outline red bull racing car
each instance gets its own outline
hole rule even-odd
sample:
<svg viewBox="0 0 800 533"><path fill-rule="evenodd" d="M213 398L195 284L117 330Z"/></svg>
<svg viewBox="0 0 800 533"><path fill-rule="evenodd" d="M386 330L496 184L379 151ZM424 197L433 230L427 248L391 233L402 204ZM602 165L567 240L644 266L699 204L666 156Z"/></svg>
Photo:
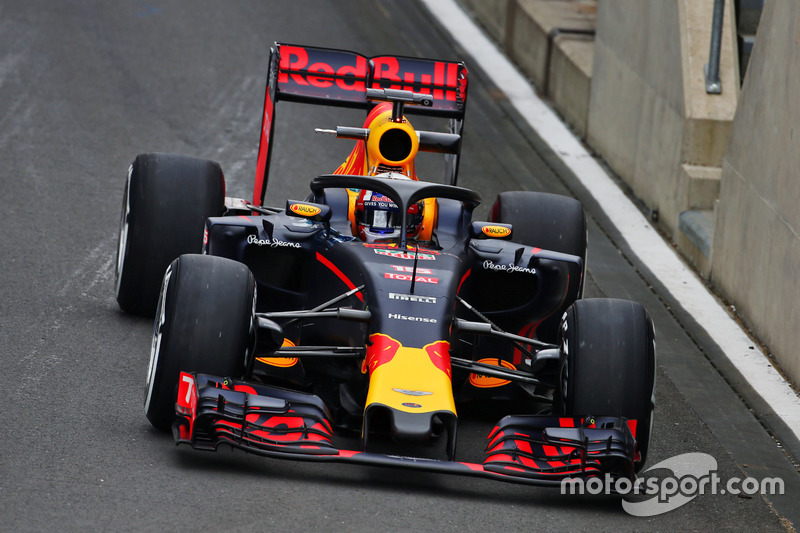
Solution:
<svg viewBox="0 0 800 533"><path fill-rule="evenodd" d="M480 195L456 185L469 77L464 63L393 56L365 57L354 52L275 43L271 51L253 200L226 198L222 170L214 162L171 154L142 154L129 168L121 217L115 295L123 311L156 317L144 400L146 417L157 429L171 430L177 442L202 450L215 450L221 443L270 457L412 468L535 484L556 484L567 478L607 475L632 479L647 459L654 405L655 351L653 322L640 304L616 299L582 299L586 265L586 220L579 201L556 195L525 191L499 193L487 221L472 220ZM364 124L319 131L355 141L351 155L334 172L311 178L309 196L277 208L264 206L277 106L281 100L364 109ZM464 462L456 452L460 412L496 413L481 462ZM441 153L445 160L442 182L425 182L416 175L415 158L419 152ZM447 120L446 131L417 131L408 117L415 114Z"/></svg>

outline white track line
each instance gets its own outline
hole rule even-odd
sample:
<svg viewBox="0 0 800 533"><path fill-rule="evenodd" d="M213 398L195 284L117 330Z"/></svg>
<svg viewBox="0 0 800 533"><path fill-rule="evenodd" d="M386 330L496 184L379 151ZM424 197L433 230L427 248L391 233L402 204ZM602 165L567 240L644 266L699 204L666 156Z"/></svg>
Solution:
<svg viewBox="0 0 800 533"><path fill-rule="evenodd" d="M552 110L540 100L528 82L453 0L420 0L456 41L507 96L522 118L537 131L598 202L637 256L659 279L670 292L708 333L754 389L800 439L800 399L762 352L707 289L694 272L690 270L645 218Z"/></svg>

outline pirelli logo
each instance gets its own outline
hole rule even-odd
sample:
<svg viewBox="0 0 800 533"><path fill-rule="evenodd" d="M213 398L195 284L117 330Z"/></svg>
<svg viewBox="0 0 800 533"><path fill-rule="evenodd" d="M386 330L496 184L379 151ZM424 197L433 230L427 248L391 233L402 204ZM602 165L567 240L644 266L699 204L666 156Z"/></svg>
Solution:
<svg viewBox="0 0 800 533"><path fill-rule="evenodd" d="M393 300L412 302L417 303L436 304L437 300L435 297L424 296L404 294L400 293L396 293L390 292L388 297Z"/></svg>

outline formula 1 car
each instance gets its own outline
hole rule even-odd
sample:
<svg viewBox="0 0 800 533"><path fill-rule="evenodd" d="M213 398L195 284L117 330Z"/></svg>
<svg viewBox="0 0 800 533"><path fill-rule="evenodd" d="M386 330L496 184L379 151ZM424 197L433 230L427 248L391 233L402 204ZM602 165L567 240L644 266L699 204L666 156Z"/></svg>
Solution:
<svg viewBox="0 0 800 533"><path fill-rule="evenodd" d="M647 459L654 405L655 351L653 322L640 304L616 299L582 299L586 262L586 220L579 201L556 195L525 191L499 193L486 222L471 219L481 196L456 184L467 97L467 70L464 63L392 56L368 57L346 51L275 43L271 51L253 201L225 198L223 173L214 162L170 154L142 154L130 166L125 190L118 248L116 296L123 311L156 316L145 394L145 415L157 429L172 430L176 442L211 451L223 444L271 457L405 467L533 484L556 484L567 478L607 475L632 479ZM333 173L311 178L309 196L277 208L264 206L273 138L276 103L287 101L360 108L368 112L363 126L320 131L356 141L352 153ZM490 412L502 418L489 430L483 463L459 462L456 447L460 412ZM445 169L441 184L419 180L414 163L418 151L444 154ZM406 113L449 119L447 132L416 131ZM433 458L415 452L424 446ZM359 444L344 448L348 438Z"/></svg>

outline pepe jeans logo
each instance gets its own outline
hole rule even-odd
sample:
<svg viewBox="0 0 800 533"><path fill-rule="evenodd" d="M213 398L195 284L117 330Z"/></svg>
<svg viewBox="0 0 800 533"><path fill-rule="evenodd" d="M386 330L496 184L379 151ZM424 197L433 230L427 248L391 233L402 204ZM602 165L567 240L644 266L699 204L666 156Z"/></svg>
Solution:
<svg viewBox="0 0 800 533"><path fill-rule="evenodd" d="M273 248L285 247L296 248L301 248L301 244L294 242L282 241L275 239L267 239L269 238L262 239L257 236L252 234L248 236L247 241L248 244L252 244L260 246L267 246Z"/></svg>
<svg viewBox="0 0 800 533"><path fill-rule="evenodd" d="M506 264L497 264L490 260L485 260L482 265L485 270L488 270L504 272L516 272L530 274L536 274L536 270L532 268L520 267L512 263Z"/></svg>

